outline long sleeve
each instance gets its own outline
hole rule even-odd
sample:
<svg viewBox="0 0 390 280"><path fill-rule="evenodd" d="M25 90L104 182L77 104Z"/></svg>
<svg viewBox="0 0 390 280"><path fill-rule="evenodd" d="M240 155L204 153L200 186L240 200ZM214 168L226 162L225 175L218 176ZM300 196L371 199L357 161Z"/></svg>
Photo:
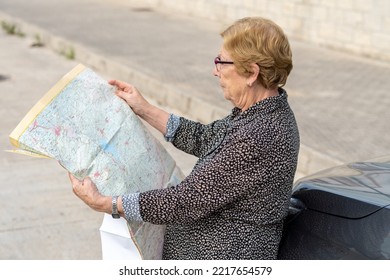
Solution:
<svg viewBox="0 0 390 280"><path fill-rule="evenodd" d="M243 142L240 140L235 140L227 147L212 158L201 164L183 182L176 186L167 189L159 190L155 190L140 194L140 212L144 220L153 223L159 224L190 223L203 218L218 210L226 207L230 204L238 201L240 197L244 197L249 193L255 191L261 180L265 177L264 173L268 168L262 165L263 152L256 154L256 143L251 141L247 142ZM246 206L243 204L239 203L241 208ZM273 190L269 189L264 192L269 192ZM249 216L245 218L252 219Z"/></svg>
<svg viewBox="0 0 390 280"><path fill-rule="evenodd" d="M124 211L125 215L125 219L129 221L143 221L139 209L139 193L130 193L132 194L128 194L122 195L122 204Z"/></svg>
<svg viewBox="0 0 390 280"><path fill-rule="evenodd" d="M180 117L173 114L170 114L167 124L166 131L166 135L165 133L164 137L167 142L172 142L176 134L178 128L180 124Z"/></svg>
<svg viewBox="0 0 390 280"><path fill-rule="evenodd" d="M229 124L228 118L216 121L206 125L180 117L180 123L175 133L175 137L172 137L171 141L175 147L189 154L193 155L197 157L201 157L207 154L222 142L226 134Z"/></svg>
<svg viewBox="0 0 390 280"><path fill-rule="evenodd" d="M295 171L299 146L299 136L295 120L286 100L286 95L263 101L242 114L206 125L199 124L182 118L173 142L176 146L201 157L192 172L179 185L164 189L141 193L139 198L141 215L144 221L159 224L187 224L206 217L220 213L232 217L239 214L238 218L259 225L280 222L286 213Z"/></svg>

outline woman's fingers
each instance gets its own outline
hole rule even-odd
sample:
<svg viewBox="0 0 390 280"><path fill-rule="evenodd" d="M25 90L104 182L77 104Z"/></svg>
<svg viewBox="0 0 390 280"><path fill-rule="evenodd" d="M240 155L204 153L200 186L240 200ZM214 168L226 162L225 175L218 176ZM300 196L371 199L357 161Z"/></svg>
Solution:
<svg viewBox="0 0 390 280"><path fill-rule="evenodd" d="M127 92L131 92L132 88L132 85L129 84L118 80L109 80L108 82L109 84L114 86L117 87L118 90Z"/></svg>

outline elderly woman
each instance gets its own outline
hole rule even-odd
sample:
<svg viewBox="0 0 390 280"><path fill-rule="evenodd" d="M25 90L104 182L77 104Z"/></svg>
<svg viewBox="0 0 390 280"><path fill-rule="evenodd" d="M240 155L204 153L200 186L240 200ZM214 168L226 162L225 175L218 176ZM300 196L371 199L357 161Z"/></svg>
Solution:
<svg viewBox="0 0 390 280"><path fill-rule="evenodd" d="M271 21L261 18L243 18L222 32L223 42L220 53L214 60L215 66L213 73L218 78L225 98L235 106L232 112L224 118L206 125L170 114L148 103L134 86L115 80L108 82L117 87L117 95L126 101L136 114L163 133L166 139L178 148L199 158L191 173L179 184L172 187L139 193L125 194L118 198L118 213L127 219L167 225L163 254L163 259L276 259L283 223L287 210L296 167L299 148L299 134L294 115L288 104L286 91L282 89L292 68L292 56L288 40L281 28ZM87 178L82 182L70 175L74 193L93 209L108 213L112 213L112 198L100 195L91 180Z"/></svg>

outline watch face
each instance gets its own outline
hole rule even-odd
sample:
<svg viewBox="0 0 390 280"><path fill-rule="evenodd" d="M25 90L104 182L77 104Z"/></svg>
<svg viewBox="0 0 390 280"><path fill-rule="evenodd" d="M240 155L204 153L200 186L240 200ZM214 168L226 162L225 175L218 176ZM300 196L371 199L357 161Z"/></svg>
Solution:
<svg viewBox="0 0 390 280"><path fill-rule="evenodd" d="M120 215L118 214L112 214L112 217L115 219L119 219L120 217Z"/></svg>

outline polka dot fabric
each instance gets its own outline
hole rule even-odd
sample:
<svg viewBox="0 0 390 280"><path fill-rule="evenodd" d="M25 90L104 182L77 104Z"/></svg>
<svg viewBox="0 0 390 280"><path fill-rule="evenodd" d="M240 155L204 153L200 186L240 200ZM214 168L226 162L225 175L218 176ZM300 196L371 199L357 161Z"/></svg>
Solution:
<svg viewBox="0 0 390 280"><path fill-rule="evenodd" d="M260 101L242 113L238 108L234 108L231 114L225 118L206 125L180 118L180 123L172 139L172 143L178 148L199 158L192 172L178 185L167 188L141 193L139 197L140 211L143 221L167 225L163 255L163 259L275 259L281 236L283 220L287 212L296 167L299 148L299 134L294 115L287 102L287 94L283 89L279 89L279 95Z"/></svg>

